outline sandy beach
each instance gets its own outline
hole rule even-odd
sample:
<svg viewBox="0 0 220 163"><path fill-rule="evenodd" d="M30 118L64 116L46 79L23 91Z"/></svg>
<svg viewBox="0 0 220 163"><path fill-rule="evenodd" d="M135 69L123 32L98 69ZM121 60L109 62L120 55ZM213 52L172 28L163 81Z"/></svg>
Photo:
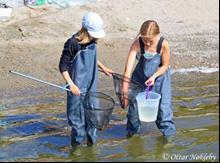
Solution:
<svg viewBox="0 0 220 163"><path fill-rule="evenodd" d="M171 65L173 69L200 67L215 68L219 68L219 0L210 0L179 0L156 1L152 0L124 0L120 1L116 0L100 0L95 3L87 3L83 6L73 6L69 8L59 8L54 5L45 5L32 8L24 7L14 9L10 20L6 22L0 22L0 90L18 89L24 87L36 86L35 83L29 81L10 74L8 70L14 70L35 76L36 77L56 83L62 83L63 79L58 69L58 65L64 42L75 32L81 27L81 19L84 14L89 11L94 11L101 15L105 23L105 28L107 35L104 39L99 40L98 46L99 54L99 60L101 61L116 72L123 72L125 62L130 45L136 36L142 23L148 19L153 19L157 21L161 29L161 34L169 41L172 54Z"/></svg>

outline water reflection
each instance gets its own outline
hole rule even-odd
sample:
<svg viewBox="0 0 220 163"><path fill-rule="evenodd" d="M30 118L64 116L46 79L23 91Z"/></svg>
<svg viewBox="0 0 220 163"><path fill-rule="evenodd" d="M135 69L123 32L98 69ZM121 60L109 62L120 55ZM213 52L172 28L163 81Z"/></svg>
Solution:
<svg viewBox="0 0 220 163"><path fill-rule="evenodd" d="M127 143L124 148L127 153L128 159L130 161L156 161L154 160L164 161L163 158L164 153L170 153L175 147L174 141L174 137L171 138L173 139L167 139L163 136L158 136L146 135L144 136L136 135L131 138L128 139Z"/></svg>
<svg viewBox="0 0 220 163"><path fill-rule="evenodd" d="M88 146L90 147L84 146L80 146L73 148L71 148L68 159L72 161L73 162L77 161L84 162L94 162L98 161L97 152L96 146L95 145L93 146Z"/></svg>
<svg viewBox="0 0 220 163"><path fill-rule="evenodd" d="M166 140L168 139L163 136L159 136L155 138L155 149L153 155L155 155L155 158L158 160L164 161L164 158L163 157L165 153L169 153L172 149L174 146L174 141L172 140Z"/></svg>
<svg viewBox="0 0 220 163"><path fill-rule="evenodd" d="M128 139L128 143L126 147L125 148L126 152L127 151L129 157L135 158L146 154L144 147L145 143L144 142L144 138L140 137L142 136L136 135Z"/></svg>

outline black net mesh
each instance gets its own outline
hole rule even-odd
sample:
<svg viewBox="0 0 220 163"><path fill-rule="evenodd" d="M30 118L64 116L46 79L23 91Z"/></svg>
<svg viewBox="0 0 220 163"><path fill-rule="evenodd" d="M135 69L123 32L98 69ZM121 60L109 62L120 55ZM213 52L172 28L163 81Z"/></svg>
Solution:
<svg viewBox="0 0 220 163"><path fill-rule="evenodd" d="M87 123L91 124L97 128L97 129L102 130L106 127L108 126L112 112L114 108L115 103L113 99L109 96L103 93L99 92L88 92L85 96L83 102L85 110L85 118L87 122Z"/></svg>
<svg viewBox="0 0 220 163"><path fill-rule="evenodd" d="M139 83L137 81L133 80L132 79L116 73L113 74L113 79L115 92L120 102L121 107L123 108L127 107L129 103L133 101L137 95L137 94L143 90L143 86Z"/></svg>

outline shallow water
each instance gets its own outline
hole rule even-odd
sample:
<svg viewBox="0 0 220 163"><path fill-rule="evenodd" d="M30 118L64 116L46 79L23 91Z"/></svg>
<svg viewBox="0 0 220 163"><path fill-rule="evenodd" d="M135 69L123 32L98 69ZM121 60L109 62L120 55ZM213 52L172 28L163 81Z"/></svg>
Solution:
<svg viewBox="0 0 220 163"><path fill-rule="evenodd" d="M176 124L177 132L171 143L169 143L164 139L154 123L142 123L141 134L128 139L126 137L126 110L123 110L116 106L112 115L109 127L103 131L99 131L98 143L91 147L82 146L73 151L70 146L70 129L67 123L66 117L65 100L66 100L65 93L54 88L43 87L36 90L31 89L23 89L13 93L9 92L0 94L0 161L136 161L219 161L219 78L218 73L202 74L204 73L191 73L185 74L175 73L173 76L173 98L174 120ZM114 93L112 89L111 80L101 77L102 84L100 89L113 96Z"/></svg>

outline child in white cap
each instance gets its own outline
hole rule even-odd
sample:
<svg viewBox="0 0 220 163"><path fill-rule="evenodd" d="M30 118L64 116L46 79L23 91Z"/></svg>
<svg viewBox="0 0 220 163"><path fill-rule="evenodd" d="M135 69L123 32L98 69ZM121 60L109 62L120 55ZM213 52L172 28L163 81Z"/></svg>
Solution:
<svg viewBox="0 0 220 163"><path fill-rule="evenodd" d="M102 69L105 74L109 76L113 73L109 68L105 67L102 63L97 60L97 39L102 38L106 35L103 29L103 21L100 16L95 13L90 12L83 16L82 23L82 27L79 31L66 41L60 60L59 67L60 71L68 86L71 91L67 93L67 110L68 124L72 127L71 138L71 142L72 146L81 145L86 139L88 145L94 144L96 142L97 138L96 128L90 124L86 122L85 118L84 109L80 96L81 93L88 92L90 91L95 92L97 88L98 72L98 67Z"/></svg>

